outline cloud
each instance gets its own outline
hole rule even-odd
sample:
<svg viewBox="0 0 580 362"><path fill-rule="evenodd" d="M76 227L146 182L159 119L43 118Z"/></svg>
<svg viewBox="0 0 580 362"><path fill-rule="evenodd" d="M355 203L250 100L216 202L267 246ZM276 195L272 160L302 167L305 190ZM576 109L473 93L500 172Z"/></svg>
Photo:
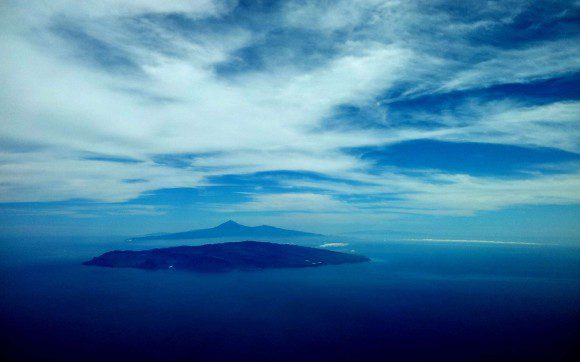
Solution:
<svg viewBox="0 0 580 362"><path fill-rule="evenodd" d="M342 247L350 245L347 243L325 243L320 245L318 247L325 248Z"/></svg>
<svg viewBox="0 0 580 362"><path fill-rule="evenodd" d="M133 199L150 190L165 188L195 186L200 184L201 175L183 170L181 171L157 165L150 162L136 163L124 163L82 159L71 157L66 153L36 152L20 154L0 154L0 202L9 202L58 201L72 199L82 199L112 202L119 202ZM126 180L139 179L145 175L147 182L126 182Z"/></svg>
<svg viewBox="0 0 580 362"><path fill-rule="evenodd" d="M522 245L549 245L548 244L528 242L518 242L506 241L484 240L457 239L438 239L427 238L423 239L407 239L410 241L436 242L447 243L473 244L501 244ZM550 246L554 244L549 244Z"/></svg>
<svg viewBox="0 0 580 362"><path fill-rule="evenodd" d="M525 49L503 50L488 55L489 59L470 66L468 69L459 72L441 86L440 91L454 91L475 88L483 88L498 84L526 83L540 79L556 77L576 72L580 69L580 50L574 44L580 40L576 38L571 40L565 40L536 44Z"/></svg>
<svg viewBox="0 0 580 362"><path fill-rule="evenodd" d="M212 17L222 15L231 9L236 6L236 1L218 0L198 0L194 1L180 0L169 0L165 1L147 0L87 0L80 4L73 0L55 0L48 3L41 1L34 1L34 7L27 7L26 10L32 12L34 16L46 15L53 16L67 16L85 18L116 17L120 17L137 16L149 14L181 14L196 18Z"/></svg>
<svg viewBox="0 0 580 362"><path fill-rule="evenodd" d="M252 195L251 200L247 202L236 205L233 210L238 211L257 211L261 212L268 211L282 211L286 212L299 211L325 212L332 211L334 212L344 210L346 204L342 203L331 196L321 194L305 193L287 193L285 194L264 194ZM224 211L232 211L232 209L225 209Z"/></svg>
<svg viewBox="0 0 580 362"><path fill-rule="evenodd" d="M319 30L325 32L330 32L342 30L352 30L372 17L373 13L379 11L383 8L389 7L389 2L377 0L362 0L354 3L347 1L336 1L332 3L316 1L294 2L288 2L285 7L284 15L284 19L288 25L293 27Z"/></svg>
<svg viewBox="0 0 580 362"><path fill-rule="evenodd" d="M454 11L462 5L439 1L288 2L267 11L270 21L233 1L79 1L27 2L27 7L8 2L1 18L0 70L3 86L0 92L1 145L0 164L0 202L60 201L72 198L121 203L162 188L211 186L211 177L274 171L293 171L322 175L326 180L277 180L285 192L254 194L250 201L226 208L231 211L336 214L354 212L386 216L409 213L464 215L518 205L579 203L578 169L574 166L555 176L535 168L536 174L518 180L447 173L443 170L383 169L348 152L348 148L386 145L417 139L508 144L529 147L550 147L579 153L578 101L559 99L537 103L506 97L499 99L464 97L453 107L437 111L422 107L398 114L390 110L399 102L444 95L450 98L468 90L568 76L580 69L577 38L563 30L559 36L528 39L516 44L507 39L523 15L536 19L537 27L547 27L576 4L554 6L552 12L530 13L528 2L482 4L468 2L469 11ZM330 127L338 109L347 106L381 113L380 125L356 119ZM164 157L179 159L180 168L158 161ZM248 66L229 73L219 70L236 63Z"/></svg>
<svg viewBox="0 0 580 362"><path fill-rule="evenodd" d="M167 213L168 207L156 205L144 205L134 204L130 205L120 204L112 204L92 203L87 205L39 205L37 204L33 207L24 207L0 208L0 215L37 216L62 216L79 219L84 219L97 218L107 216L112 216L116 217L123 216L160 216Z"/></svg>
<svg viewBox="0 0 580 362"><path fill-rule="evenodd" d="M504 100L500 101L476 102L468 102L456 110L449 110L443 114L430 116L431 120L444 124L445 126L431 134L431 138L450 141L495 143L526 146L546 147L564 150L576 153L580 152L580 132L577 127L580 122L580 102L574 101L563 101L537 105L527 105L515 101Z"/></svg>
<svg viewBox="0 0 580 362"><path fill-rule="evenodd" d="M372 212L383 214L471 215L478 211L499 209L524 205L563 205L580 203L580 170L576 169L575 173L552 175L537 175L525 178L476 177L462 174L450 174L432 171L423 173L422 178L392 173L383 173L375 176L353 174L351 180L367 183L354 188L351 184L332 181L286 181L287 184L297 187L305 187L336 196L344 195L359 196L348 200L343 200L332 208L337 212Z"/></svg>
<svg viewBox="0 0 580 362"><path fill-rule="evenodd" d="M443 183L424 188L422 191L409 196L408 200L402 204L408 207L423 207L436 205L438 209L457 210L458 214L468 214L483 210L495 210L511 206L526 205L550 204L554 205L563 204L574 204L580 202L580 173L569 175L556 175L542 176L516 180L495 178L478 178L465 175L439 175L434 179Z"/></svg>

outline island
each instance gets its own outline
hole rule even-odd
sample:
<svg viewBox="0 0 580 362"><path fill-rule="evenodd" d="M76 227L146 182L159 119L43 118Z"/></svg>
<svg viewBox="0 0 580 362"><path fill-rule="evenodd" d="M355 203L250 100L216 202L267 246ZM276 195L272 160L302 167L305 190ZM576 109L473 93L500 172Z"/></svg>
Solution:
<svg viewBox="0 0 580 362"><path fill-rule="evenodd" d="M280 228L267 225L255 226L248 226L242 225L234 221L230 220L213 228L199 229L174 233L159 233L136 237L126 240L132 242L151 240L169 240L192 239L226 238L226 237L247 238L266 238L309 237L320 237L324 235Z"/></svg>
<svg viewBox="0 0 580 362"><path fill-rule="evenodd" d="M295 245L253 241L243 241L200 245L202 246L183 246L137 251L110 251L82 264L84 265L117 268L134 268L150 270L184 270L202 272L223 272L235 270L258 270L274 268L293 268L316 267L339 264L367 262L371 260L364 256Z"/></svg>

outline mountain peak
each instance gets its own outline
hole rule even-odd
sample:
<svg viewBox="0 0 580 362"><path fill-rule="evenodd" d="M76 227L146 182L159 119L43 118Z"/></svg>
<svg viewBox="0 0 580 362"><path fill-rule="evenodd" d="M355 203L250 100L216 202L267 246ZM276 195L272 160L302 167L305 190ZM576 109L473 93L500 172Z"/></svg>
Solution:
<svg viewBox="0 0 580 362"><path fill-rule="evenodd" d="M217 226L216 228L231 227L238 227L242 226L242 225L232 220L229 220Z"/></svg>

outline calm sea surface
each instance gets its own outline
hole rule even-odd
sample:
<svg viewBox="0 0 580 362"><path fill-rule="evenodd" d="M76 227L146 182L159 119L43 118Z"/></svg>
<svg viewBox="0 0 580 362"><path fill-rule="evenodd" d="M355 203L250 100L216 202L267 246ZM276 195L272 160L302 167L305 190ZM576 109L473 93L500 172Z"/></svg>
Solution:
<svg viewBox="0 0 580 362"><path fill-rule="evenodd" d="M0 301L1 353L4 360L114 361L141 360L244 361L275 360L318 361L455 360L459 361L524 359L538 361L572 360L580 340L580 248L563 246L517 245L411 244L407 242L356 243L337 250L348 251L352 249L373 259L371 263L303 269L286 269L218 274L83 267L81 262L108 250L150 248L163 244L127 244L119 238L96 239L0 239Z"/></svg>

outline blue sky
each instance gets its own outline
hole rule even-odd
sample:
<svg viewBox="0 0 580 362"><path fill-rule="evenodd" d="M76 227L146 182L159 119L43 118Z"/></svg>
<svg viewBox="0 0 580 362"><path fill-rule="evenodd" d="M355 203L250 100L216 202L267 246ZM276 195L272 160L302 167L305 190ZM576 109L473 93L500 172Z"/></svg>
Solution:
<svg viewBox="0 0 580 362"><path fill-rule="evenodd" d="M3 1L0 13L0 228L5 235L112 234L127 235L205 227L233 218L248 225L269 224L327 233L374 229L422 231L435 236L518 238L539 237L580 238L580 66L579 27L580 5L575 1L216 1L95 0L15 1Z"/></svg>

